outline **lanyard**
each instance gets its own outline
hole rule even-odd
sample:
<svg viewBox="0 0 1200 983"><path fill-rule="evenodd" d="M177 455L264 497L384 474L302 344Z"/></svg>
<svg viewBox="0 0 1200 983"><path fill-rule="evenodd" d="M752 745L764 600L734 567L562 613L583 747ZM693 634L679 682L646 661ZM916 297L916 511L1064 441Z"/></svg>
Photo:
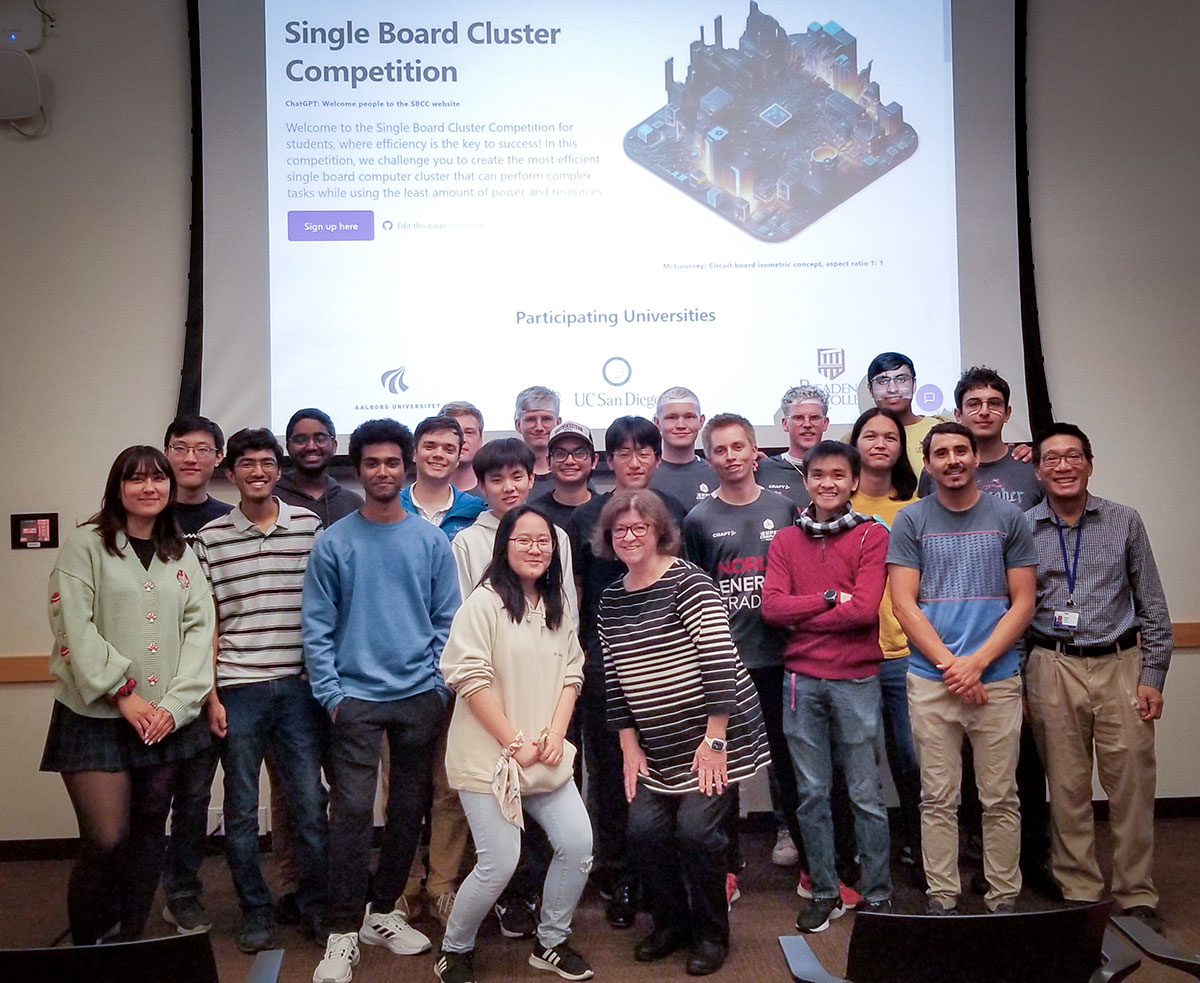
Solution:
<svg viewBox="0 0 1200 983"><path fill-rule="evenodd" d="M1066 576L1069 596L1068 605L1074 608L1075 604L1074 596L1077 576L1083 525L1085 514L1081 514L1077 529L1073 563L1068 561L1066 541L1061 520L1055 514L1055 520L1064 563L1064 572Z"/></svg>

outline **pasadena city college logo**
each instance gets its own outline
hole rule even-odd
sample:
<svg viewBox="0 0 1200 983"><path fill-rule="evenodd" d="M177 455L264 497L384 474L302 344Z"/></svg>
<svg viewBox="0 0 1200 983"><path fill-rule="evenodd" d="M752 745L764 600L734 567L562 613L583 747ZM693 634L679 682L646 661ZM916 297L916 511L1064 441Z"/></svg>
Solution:
<svg viewBox="0 0 1200 983"><path fill-rule="evenodd" d="M835 379L845 372L845 349L833 349L819 348L817 352L817 358L818 370L822 375L831 380Z"/></svg>
<svg viewBox="0 0 1200 983"><path fill-rule="evenodd" d="M386 371L382 374L380 380L383 387L392 394L397 394L408 390L409 386L404 382L405 365L400 367Z"/></svg>

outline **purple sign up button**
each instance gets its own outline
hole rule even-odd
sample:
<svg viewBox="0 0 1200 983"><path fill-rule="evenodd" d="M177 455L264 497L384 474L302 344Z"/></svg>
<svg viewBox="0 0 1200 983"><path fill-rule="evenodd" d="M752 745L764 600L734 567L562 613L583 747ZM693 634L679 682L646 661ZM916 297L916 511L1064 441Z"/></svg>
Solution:
<svg viewBox="0 0 1200 983"><path fill-rule="evenodd" d="M345 241L374 239L374 216L372 211L290 211L288 215L288 240L293 241Z"/></svg>

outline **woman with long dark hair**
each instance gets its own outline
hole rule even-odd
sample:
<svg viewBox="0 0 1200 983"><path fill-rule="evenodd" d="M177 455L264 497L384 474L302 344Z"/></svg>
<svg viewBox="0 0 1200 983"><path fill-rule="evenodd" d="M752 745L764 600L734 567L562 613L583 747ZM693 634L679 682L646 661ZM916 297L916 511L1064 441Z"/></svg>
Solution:
<svg viewBox="0 0 1200 983"><path fill-rule="evenodd" d="M879 638L884 660L880 665L880 673L886 754L900 803L899 843L901 860L918 882L921 852L919 808L920 780L909 719L906 684L910 650L904 633L893 613L890 589L885 589L879 612ZM898 415L889 409L876 407L863 412L852 427L849 443L857 448L862 462L859 486L850 503L853 510L880 519L890 529L900 508L915 501L918 478L912 467L906 446L906 431Z"/></svg>
<svg viewBox="0 0 1200 983"><path fill-rule="evenodd" d="M206 581L196 557L184 543L174 520L175 479L168 461L156 447L134 446L120 452L110 470L100 511L66 540L50 579L49 615L54 637L49 665L58 682L41 770L60 772L77 818L82 846L67 887L71 934L76 945L93 944L119 923L119 940L138 939L144 928L161 870L173 778L179 763L210 745L208 726L198 715L213 683L212 654L214 611Z"/></svg>
<svg viewBox="0 0 1200 983"><path fill-rule="evenodd" d="M442 983L472 983L475 934L513 874L518 861L526 811L543 827L555 851L544 884L540 920L529 964L569 980L584 980L594 975L590 966L568 943L572 918L590 869L592 838L590 821L572 776L575 751L565 735L583 679L583 654L567 611L559 546L552 523L537 509L523 504L505 514L498 526L491 561L478 588L467 597L455 617L440 663L447 684L457 695L447 738L446 769L450 787L457 789L476 844L477 863L457 892L435 969Z"/></svg>

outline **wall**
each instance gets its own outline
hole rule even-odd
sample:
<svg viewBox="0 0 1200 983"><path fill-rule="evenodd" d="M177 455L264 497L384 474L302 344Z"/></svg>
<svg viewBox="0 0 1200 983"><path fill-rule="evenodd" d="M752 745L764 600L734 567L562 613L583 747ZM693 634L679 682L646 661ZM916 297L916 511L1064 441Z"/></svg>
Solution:
<svg viewBox="0 0 1200 983"><path fill-rule="evenodd" d="M32 142L0 129L0 338L0 449L7 466L0 482L0 512L58 510L66 530L95 510L105 472L116 452L130 442L158 443L175 404L187 285L189 174L188 54L183 0L57 0L58 33L34 55L50 119L48 134ZM1187 115L1192 39L1200 34L1200 6L1184 0L1146 0L1132 22L1127 4L1111 0L1045 0L1030 6L1029 80L1030 164L1037 278L1051 393L1058 416L1077 421L1093 435L1097 454L1096 491L1139 506L1155 543L1176 621L1200 621L1200 602L1190 573L1195 537L1178 519L1200 482L1193 422L1200 414L1192 331L1200 304L1200 204L1187 161L1197 141ZM0 839L74 835L74 821L57 777L36 773L52 691L47 684L0 685L0 806ZM1172 671L1160 739L1160 795L1200 795L1197 724L1189 708L1200 701L1200 657L1181 650ZM5 551L0 567L0 656L47 652L44 586L54 555Z"/></svg>

